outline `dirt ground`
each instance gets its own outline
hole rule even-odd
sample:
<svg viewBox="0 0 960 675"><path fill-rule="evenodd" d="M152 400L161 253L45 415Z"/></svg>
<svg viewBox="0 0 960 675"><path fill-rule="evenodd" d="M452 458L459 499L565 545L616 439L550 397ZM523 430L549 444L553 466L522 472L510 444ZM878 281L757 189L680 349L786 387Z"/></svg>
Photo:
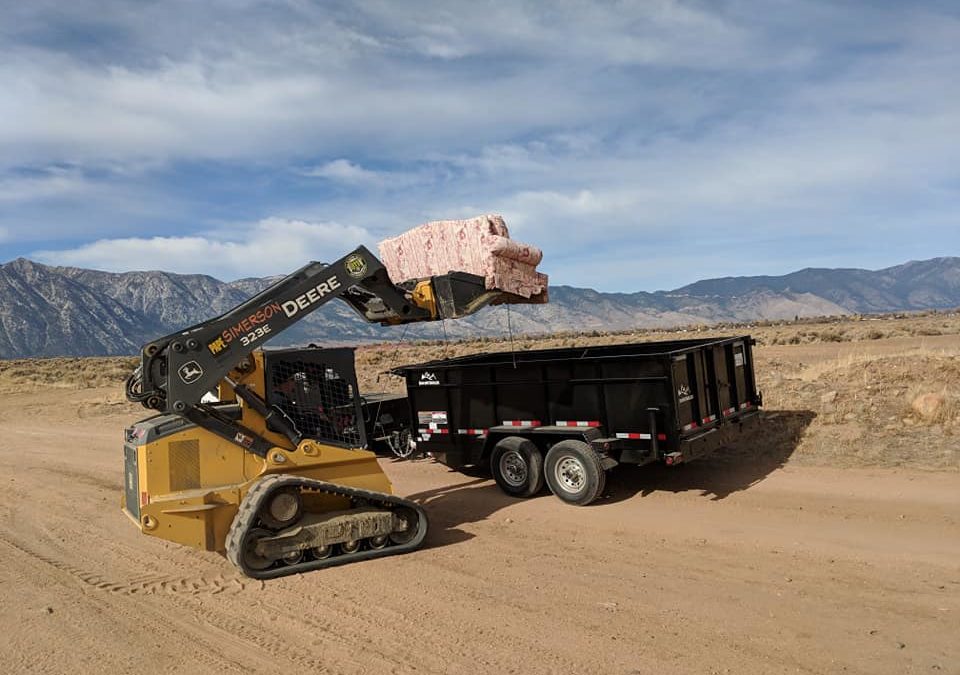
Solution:
<svg viewBox="0 0 960 675"><path fill-rule="evenodd" d="M549 495L527 500L510 500L485 476L454 473L429 460L382 462L398 493L423 502L433 523L424 548L414 553L262 583L240 577L223 558L142 536L118 509L122 478L122 428L145 412L123 403L112 361L85 362L86 374L67 383L42 363L8 362L0 375L0 672L81 673L651 673L960 673L960 434L956 412L958 331L791 342L790 330L777 328L784 340L765 339L757 349L757 367L765 393L764 432L707 459L682 467L619 468L612 473L604 500L585 508L568 507ZM942 405L930 415L919 414L910 403L925 392L942 397ZM368 368L371 352L358 357Z"/></svg>

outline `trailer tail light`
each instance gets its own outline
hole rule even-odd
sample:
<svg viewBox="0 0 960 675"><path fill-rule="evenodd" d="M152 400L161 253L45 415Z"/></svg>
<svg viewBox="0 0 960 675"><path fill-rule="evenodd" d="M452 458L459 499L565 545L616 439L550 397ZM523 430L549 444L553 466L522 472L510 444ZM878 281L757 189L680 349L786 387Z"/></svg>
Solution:
<svg viewBox="0 0 960 675"><path fill-rule="evenodd" d="M676 465L682 463L683 459L682 457L682 453L678 452L674 452L666 455L665 458L665 463L668 465Z"/></svg>

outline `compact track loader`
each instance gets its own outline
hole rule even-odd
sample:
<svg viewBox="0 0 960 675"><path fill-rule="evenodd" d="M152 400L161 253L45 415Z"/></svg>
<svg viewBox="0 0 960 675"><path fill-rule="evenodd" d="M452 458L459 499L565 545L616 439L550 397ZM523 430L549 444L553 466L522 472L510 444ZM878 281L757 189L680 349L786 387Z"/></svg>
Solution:
<svg viewBox="0 0 960 675"><path fill-rule="evenodd" d="M261 345L335 297L348 303L365 320L386 325L462 317L492 303L522 299L485 289L484 278L460 272L394 284L380 261L362 246L332 264L310 263L227 313L143 346L140 364L127 380L126 397L158 413L125 429L125 487L121 507L145 534L205 550L221 552L247 576L264 579L409 551L421 545L427 532L427 517L421 506L393 495L391 485L372 452L367 451L352 348L260 350ZM217 402L205 402L212 390L217 390Z"/></svg>

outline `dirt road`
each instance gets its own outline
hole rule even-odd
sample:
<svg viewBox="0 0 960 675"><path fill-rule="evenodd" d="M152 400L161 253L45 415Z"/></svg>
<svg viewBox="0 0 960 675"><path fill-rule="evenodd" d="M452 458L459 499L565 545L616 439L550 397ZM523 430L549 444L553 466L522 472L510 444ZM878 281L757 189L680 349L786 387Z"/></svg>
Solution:
<svg viewBox="0 0 960 675"><path fill-rule="evenodd" d="M590 508L570 508L548 496L526 501L508 500L487 479L452 473L431 462L385 463L399 493L424 501L433 523L424 551L260 584L238 576L222 558L142 537L117 509L121 484L121 428L137 414L105 401L118 398L116 388L0 395L0 672L143 673L303 672L308 673L960 673L960 474L880 470L833 469L711 460L681 468L621 470L612 477L608 498Z"/></svg>

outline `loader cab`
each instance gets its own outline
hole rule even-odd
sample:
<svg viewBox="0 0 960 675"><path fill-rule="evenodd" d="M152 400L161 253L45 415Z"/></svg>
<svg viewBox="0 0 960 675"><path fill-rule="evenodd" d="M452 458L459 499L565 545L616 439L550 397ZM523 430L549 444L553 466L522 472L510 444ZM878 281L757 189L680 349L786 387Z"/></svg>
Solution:
<svg viewBox="0 0 960 675"><path fill-rule="evenodd" d="M341 447L359 448L367 446L354 362L354 350L350 348L308 348L263 350L266 403L283 411L305 437ZM279 430L268 422L268 428L274 431Z"/></svg>

